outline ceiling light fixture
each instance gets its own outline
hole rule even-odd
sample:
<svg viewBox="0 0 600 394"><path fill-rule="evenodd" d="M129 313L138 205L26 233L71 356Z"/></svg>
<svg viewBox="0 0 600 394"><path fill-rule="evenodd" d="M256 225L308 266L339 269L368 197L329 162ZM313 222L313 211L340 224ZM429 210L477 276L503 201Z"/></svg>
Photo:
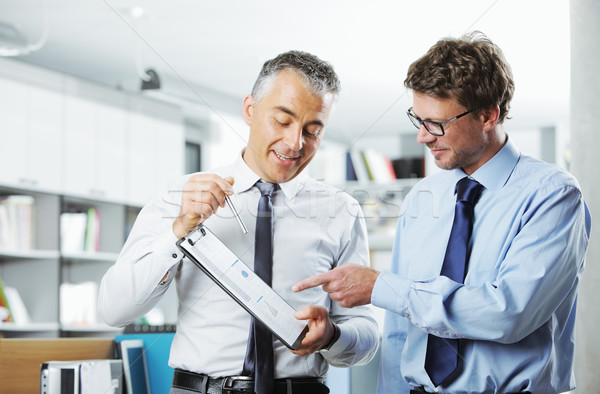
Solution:
<svg viewBox="0 0 600 394"><path fill-rule="evenodd" d="M146 79L142 77L140 90L141 88L142 92L144 90L151 90L160 89L160 79L157 73L154 69L149 68L145 70L145 75L149 77Z"/></svg>

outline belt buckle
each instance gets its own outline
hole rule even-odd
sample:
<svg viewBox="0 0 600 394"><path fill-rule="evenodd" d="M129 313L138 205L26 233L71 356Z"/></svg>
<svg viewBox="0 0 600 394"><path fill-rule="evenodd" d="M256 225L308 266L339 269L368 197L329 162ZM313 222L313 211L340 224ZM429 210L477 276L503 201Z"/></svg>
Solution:
<svg viewBox="0 0 600 394"><path fill-rule="evenodd" d="M222 388L223 391L232 391L234 390L234 386L233 386L236 381L253 381L255 377L251 376L248 376L238 375L236 376L230 376L226 377L223 379Z"/></svg>

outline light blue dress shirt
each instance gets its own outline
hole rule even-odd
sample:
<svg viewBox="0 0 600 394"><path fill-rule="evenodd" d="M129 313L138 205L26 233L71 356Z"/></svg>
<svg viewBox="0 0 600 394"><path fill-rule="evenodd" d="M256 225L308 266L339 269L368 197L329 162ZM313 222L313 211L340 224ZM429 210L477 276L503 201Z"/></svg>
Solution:
<svg viewBox="0 0 600 394"><path fill-rule="evenodd" d="M373 290L372 304L387 309L384 331L378 393L403 393L421 385L429 392L472 393L504 393L526 391L537 393L563 392L575 387L572 369L577 288L582 274L591 225L591 220L576 179L558 167L521 154L510 139L495 156L470 176L485 187L476 206L473 233L470 244L471 252L467 275L463 285L439 275L454 216L455 183L466 174L460 169L440 172L419 182L406 197L398 224L392 260L392 270L380 275ZM460 339L459 368L440 386L435 388L424 368L427 338L429 333L442 337Z"/></svg>

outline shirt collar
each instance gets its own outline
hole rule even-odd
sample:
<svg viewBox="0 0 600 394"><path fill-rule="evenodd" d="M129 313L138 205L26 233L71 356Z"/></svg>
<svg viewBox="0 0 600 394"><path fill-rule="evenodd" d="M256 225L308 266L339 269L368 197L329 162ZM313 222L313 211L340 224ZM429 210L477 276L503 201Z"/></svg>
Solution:
<svg viewBox="0 0 600 394"><path fill-rule="evenodd" d="M499 152L470 176L479 182L487 189L494 191L498 191L505 185L513 171L521 155L519 150L509 137L506 143Z"/></svg>
<svg viewBox="0 0 600 394"><path fill-rule="evenodd" d="M508 180L520 157L521 153L509 137L506 143L496 155L473 173L469 177L477 181L487 189L494 191L500 190ZM460 168L451 170L451 183L456 184L459 180L468 175Z"/></svg>
<svg viewBox="0 0 600 394"><path fill-rule="evenodd" d="M247 191L253 187L257 181L261 179L245 162L243 159L243 149L237 159L234 165L234 176L235 182L233 186L234 193L242 193ZM291 180L283 183L279 183L279 186L286 198L290 200L294 198L297 193L303 188L307 178L307 175L302 172Z"/></svg>

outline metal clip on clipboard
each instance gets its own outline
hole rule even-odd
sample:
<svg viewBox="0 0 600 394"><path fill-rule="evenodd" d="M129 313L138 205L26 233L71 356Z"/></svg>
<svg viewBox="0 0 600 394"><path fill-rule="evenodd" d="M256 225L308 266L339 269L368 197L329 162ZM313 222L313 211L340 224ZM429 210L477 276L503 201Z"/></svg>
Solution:
<svg viewBox="0 0 600 394"><path fill-rule="evenodd" d="M178 248L195 264L249 313L271 330L275 336L289 348L296 350L309 329L305 321L297 320L294 316L295 310L269 286L263 281L205 226L200 225L190 233L176 242Z"/></svg>

